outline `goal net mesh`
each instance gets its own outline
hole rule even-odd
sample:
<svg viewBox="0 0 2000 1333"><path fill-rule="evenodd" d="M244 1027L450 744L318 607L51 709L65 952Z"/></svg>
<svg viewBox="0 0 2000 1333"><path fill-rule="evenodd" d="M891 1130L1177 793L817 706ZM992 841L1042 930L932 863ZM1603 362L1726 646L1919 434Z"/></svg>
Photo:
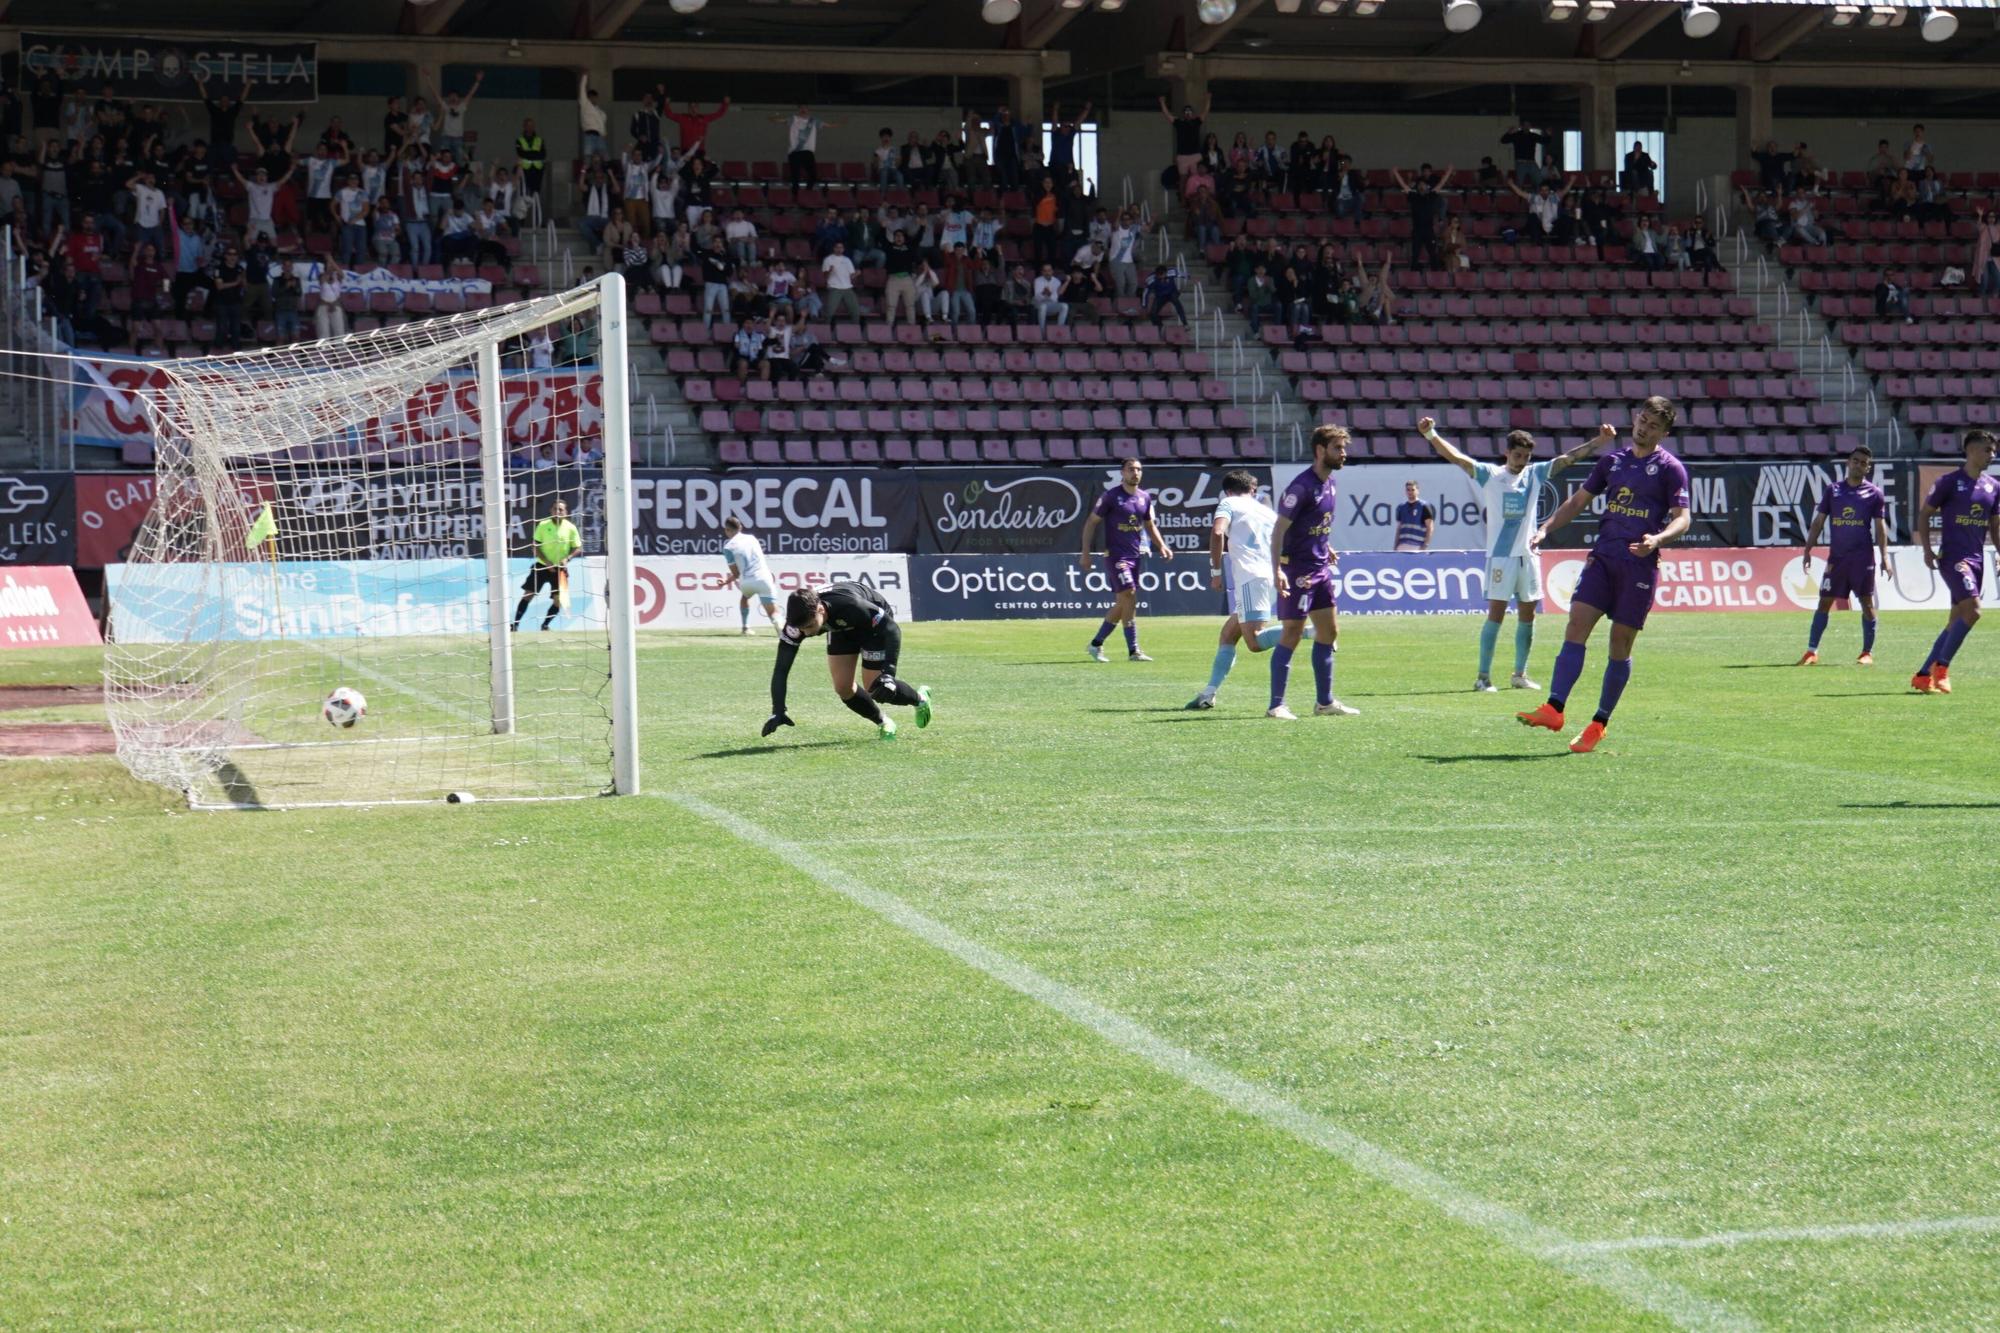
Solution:
<svg viewBox="0 0 2000 1333"><path fill-rule="evenodd" d="M482 800L603 794L612 786L612 689L605 569L604 436L595 287L521 303L252 353L160 363L144 404L158 436L153 504L124 563L107 570L106 698L121 760L137 777L185 792L194 805L272 806L436 800L461 791ZM504 446L504 616L512 616L526 582L535 594L518 631L494 643L481 429L496 396ZM562 501L582 541L559 583L532 577L535 526ZM364 695L367 715L350 730L332 726L321 713L327 695L344 686ZM481 348L499 348L499 384L482 384ZM512 698L496 690L496 658L511 658Z"/></svg>

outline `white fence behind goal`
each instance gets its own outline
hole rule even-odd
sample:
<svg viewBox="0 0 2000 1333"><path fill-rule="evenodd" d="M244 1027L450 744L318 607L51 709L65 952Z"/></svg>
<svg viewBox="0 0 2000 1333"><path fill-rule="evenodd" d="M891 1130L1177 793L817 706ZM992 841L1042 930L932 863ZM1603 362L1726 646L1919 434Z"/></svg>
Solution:
<svg viewBox="0 0 2000 1333"><path fill-rule="evenodd" d="M137 777L186 792L192 804L255 807L441 800L462 792L479 799L556 798L637 791L625 310L623 280L611 275L581 289L512 305L289 347L159 364L169 384L146 403L158 435L155 501L125 563L108 570L107 701L121 759ZM561 501L583 542L566 568L566 606L534 571L534 527ZM365 696L366 718L348 730L322 717L324 700L342 686ZM509 630L526 586L533 591L517 633Z"/></svg>

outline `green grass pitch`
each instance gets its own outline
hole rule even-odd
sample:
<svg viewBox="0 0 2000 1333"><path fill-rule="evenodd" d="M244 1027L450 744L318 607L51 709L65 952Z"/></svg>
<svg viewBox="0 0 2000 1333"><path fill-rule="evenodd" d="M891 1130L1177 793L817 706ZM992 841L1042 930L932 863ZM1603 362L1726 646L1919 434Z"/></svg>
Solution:
<svg viewBox="0 0 2000 1333"><path fill-rule="evenodd" d="M1856 619L1837 617L1818 669L1794 670L1806 616L1656 616L1633 679L1604 748L1587 758L1511 721L1523 695L1473 695L1473 619L1348 619L1337 689L1362 717L1264 721L1266 658L1242 655L1214 713L1180 711L1207 676L1213 621L1146 623L1151 665L1085 661L1089 622L910 626L904 675L935 687L939 720L886 746L833 699L816 651L793 674L794 729L760 742L773 639L661 634L640 641L646 797L523 805L193 814L104 759L0 762L0 1328L1247 1328L2000 1327L2000 871L1991 830L2000 799L2000 630L1973 634L1948 699L1910 695L1906 681L1941 617L1885 616L1876 669L1854 668ZM0 682L87 680L95 653L0 653ZM1571 713L1587 720L1605 653L1600 634ZM1545 681L1560 622L1548 619L1533 672ZM387 725L394 697L371 687L371 724ZM1300 654L1292 702L1310 704L1311 669Z"/></svg>

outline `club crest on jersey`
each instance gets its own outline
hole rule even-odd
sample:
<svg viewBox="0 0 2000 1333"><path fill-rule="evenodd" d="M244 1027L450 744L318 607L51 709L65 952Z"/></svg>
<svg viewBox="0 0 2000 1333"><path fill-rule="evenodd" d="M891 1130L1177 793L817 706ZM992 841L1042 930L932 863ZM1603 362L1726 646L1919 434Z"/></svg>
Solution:
<svg viewBox="0 0 2000 1333"><path fill-rule="evenodd" d="M1647 476L1653 476L1657 474L1658 470L1658 464L1648 464L1645 470Z"/></svg>

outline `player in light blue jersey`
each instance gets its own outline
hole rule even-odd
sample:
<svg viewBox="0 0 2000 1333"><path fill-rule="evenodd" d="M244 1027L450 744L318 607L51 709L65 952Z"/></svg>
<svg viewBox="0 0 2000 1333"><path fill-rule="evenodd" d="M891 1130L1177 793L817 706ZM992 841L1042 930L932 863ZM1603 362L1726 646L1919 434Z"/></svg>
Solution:
<svg viewBox="0 0 2000 1333"><path fill-rule="evenodd" d="M1509 601L1518 608L1512 688L1540 690L1526 675L1533 642L1535 618L1542 592L1538 558L1529 541L1538 526L1541 494L1549 479L1573 463L1588 458L1616 441L1616 428L1604 423L1596 437L1546 462L1532 462L1536 441L1527 431L1511 431L1506 440L1504 466L1496 467L1473 459L1436 433L1434 418L1424 417L1417 424L1422 436L1444 460L1458 466L1472 478L1487 519L1487 565L1488 619L1481 629L1479 667L1475 690L1495 693L1491 678L1492 660Z"/></svg>
<svg viewBox="0 0 2000 1333"><path fill-rule="evenodd" d="M749 607L753 595L759 600L765 615L775 629L779 628L775 583L767 564L765 551L758 539L745 531L739 520L733 517L724 520L723 530L725 537L722 552L729 571L725 582L739 590L739 611L743 635L750 635Z"/></svg>
<svg viewBox="0 0 2000 1333"><path fill-rule="evenodd" d="M1223 478L1224 498L1218 503L1211 529L1211 584L1219 590L1226 589L1229 615L1223 627L1208 684L1184 708L1190 712L1213 709L1216 696L1233 665L1239 643L1255 654L1275 647L1283 630L1271 620L1276 594L1271 578L1271 536L1278 515L1258 497L1256 477L1248 471L1235 470Z"/></svg>

